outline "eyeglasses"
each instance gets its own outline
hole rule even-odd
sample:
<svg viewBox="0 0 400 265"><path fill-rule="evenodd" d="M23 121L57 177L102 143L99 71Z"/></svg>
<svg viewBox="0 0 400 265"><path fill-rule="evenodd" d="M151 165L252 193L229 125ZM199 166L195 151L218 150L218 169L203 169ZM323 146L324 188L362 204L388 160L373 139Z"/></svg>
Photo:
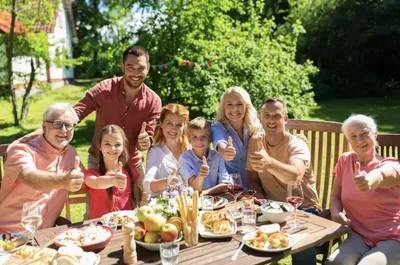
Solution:
<svg viewBox="0 0 400 265"><path fill-rule="evenodd" d="M64 126L67 131L72 131L76 125L75 123L65 123L61 121L45 121L45 122L51 123L53 128L56 129L62 129Z"/></svg>

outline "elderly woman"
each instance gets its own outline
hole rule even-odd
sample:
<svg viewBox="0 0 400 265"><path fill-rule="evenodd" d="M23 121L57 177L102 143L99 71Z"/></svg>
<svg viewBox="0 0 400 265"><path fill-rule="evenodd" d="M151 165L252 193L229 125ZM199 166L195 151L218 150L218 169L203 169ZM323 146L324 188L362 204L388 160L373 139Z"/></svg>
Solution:
<svg viewBox="0 0 400 265"><path fill-rule="evenodd" d="M333 220L345 225L351 226L352 232L345 241L329 258L327 264L357 264L361 265L400 264L400 189L399 162L393 158L382 158L376 153L377 141L377 128L373 119L364 115L352 115L343 123L342 130L346 138L351 145L354 152L345 153L339 158L333 173L335 177L331 197L331 204L330 208Z"/></svg>

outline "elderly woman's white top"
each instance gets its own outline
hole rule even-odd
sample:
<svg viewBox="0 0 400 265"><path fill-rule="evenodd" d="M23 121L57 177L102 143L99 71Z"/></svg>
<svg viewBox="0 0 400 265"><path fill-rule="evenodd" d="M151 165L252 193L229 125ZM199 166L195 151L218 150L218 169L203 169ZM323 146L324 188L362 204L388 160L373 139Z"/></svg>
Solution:
<svg viewBox="0 0 400 265"><path fill-rule="evenodd" d="M144 190L149 193L154 194L151 190L150 185L153 180L163 179L168 177L172 172L173 168L176 168L178 173L179 167L179 163L178 161L168 147L164 144L157 143L151 147L148 153L146 163L146 173L144 179Z"/></svg>

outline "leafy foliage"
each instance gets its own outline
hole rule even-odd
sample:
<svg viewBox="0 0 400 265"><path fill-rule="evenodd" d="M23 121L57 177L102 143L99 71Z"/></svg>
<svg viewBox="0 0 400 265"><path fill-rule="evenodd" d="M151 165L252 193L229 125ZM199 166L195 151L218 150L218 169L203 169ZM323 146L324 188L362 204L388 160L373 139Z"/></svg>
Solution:
<svg viewBox="0 0 400 265"><path fill-rule="evenodd" d="M296 118L306 115L308 107L314 106L312 87L308 77L318 71L309 60L300 65L295 62L297 40L303 29L299 23L294 23L290 32L274 37L276 26L273 20L262 19L264 6L262 1L253 1L203 0L193 1L170 0L162 2L162 6L157 2L143 2L142 5L152 11L151 15L144 16L143 27L138 31L139 44L149 49L153 65L179 58L200 62L208 60L212 61L212 67L205 68L198 64L191 69L186 66L172 67L165 71L160 70L151 72L148 83L163 99L163 103L174 102L181 103L189 107L192 116L203 115L208 118L212 116L219 101L219 97L226 88L236 85L244 87L251 94L253 102L258 108L267 97L282 97L287 101L289 113ZM231 16L232 13L241 14L240 20Z"/></svg>
<svg viewBox="0 0 400 265"><path fill-rule="evenodd" d="M291 8L287 19L287 24L282 27L287 30L294 21L301 20L307 33L300 38L299 45L299 59L310 58L314 60L321 70L314 80L315 92L319 98L344 97L377 96L398 94L400 90L400 53L398 47L400 36L400 1L393 0L289 0Z"/></svg>

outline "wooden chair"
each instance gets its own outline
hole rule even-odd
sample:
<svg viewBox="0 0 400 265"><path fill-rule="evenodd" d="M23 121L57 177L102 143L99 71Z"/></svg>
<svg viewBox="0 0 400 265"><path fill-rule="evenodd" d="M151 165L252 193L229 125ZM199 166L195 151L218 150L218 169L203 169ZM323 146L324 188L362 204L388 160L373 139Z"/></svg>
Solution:
<svg viewBox="0 0 400 265"><path fill-rule="evenodd" d="M1 183L4 176L4 168L6 157L6 152L9 145L10 144L0 144L0 189L1 187Z"/></svg>
<svg viewBox="0 0 400 265"><path fill-rule="evenodd" d="M332 175L333 169L340 155L350 149L347 141L341 131L342 124L337 122L298 120L289 120L286 126L289 132L295 135L300 133L306 135L311 155L311 163L316 181L316 186L321 206L323 210L321 216L330 219L329 202L330 195L333 182ZM336 243L341 243L344 239L343 237L328 242L319 247L316 248L316 252L323 255L322 260L317 260L322 264L324 264L329 256L332 248Z"/></svg>
<svg viewBox="0 0 400 265"><path fill-rule="evenodd" d="M71 205L76 204L85 204L86 210L86 211L83 217L85 221L86 220L89 219L90 199L90 195L84 190L82 189L76 192L69 192L65 203L66 215L66 219L71 220Z"/></svg>
<svg viewBox="0 0 400 265"><path fill-rule="evenodd" d="M394 157L398 159L400 158L400 134L378 134L377 140L379 145L377 152L383 157Z"/></svg>

